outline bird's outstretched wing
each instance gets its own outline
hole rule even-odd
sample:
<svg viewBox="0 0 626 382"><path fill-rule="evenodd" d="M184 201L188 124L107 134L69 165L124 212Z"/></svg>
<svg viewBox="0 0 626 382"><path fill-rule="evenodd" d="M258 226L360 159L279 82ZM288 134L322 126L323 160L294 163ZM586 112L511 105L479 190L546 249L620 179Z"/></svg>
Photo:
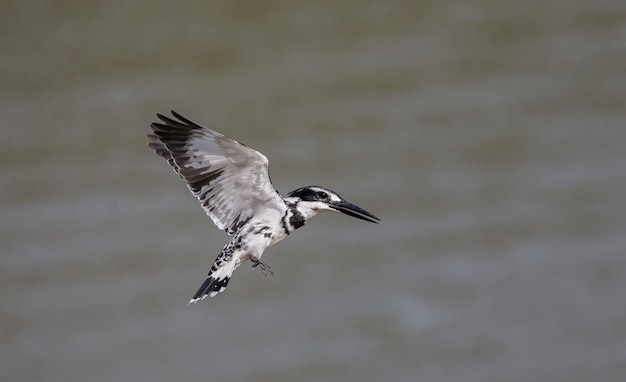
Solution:
<svg viewBox="0 0 626 382"><path fill-rule="evenodd" d="M250 219L259 207L284 203L280 195L270 181L268 160L264 155L253 149L212 130L197 124L172 111L173 119L157 113L157 117L163 122L152 123L153 134L149 134L148 146L155 150L157 154L166 159L172 167L187 183L188 188L199 201L207 214L218 227L230 234L234 233Z"/></svg>

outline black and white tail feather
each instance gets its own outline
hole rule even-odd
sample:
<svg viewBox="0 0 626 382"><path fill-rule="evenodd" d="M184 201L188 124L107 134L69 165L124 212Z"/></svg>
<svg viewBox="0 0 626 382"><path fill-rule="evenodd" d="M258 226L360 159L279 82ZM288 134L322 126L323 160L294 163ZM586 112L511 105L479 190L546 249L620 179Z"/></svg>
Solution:
<svg viewBox="0 0 626 382"><path fill-rule="evenodd" d="M184 180L192 194L198 199L206 213L218 227L233 236L221 251L213 263L205 281L190 300L190 304L224 291L235 269L247 260L251 260L253 267L260 266L264 274L271 273L269 266L260 260L265 249L277 243L322 211L336 211L377 224L381 220L368 212L346 201L333 191L317 186L306 186L293 191L285 197L278 193L270 181L268 160L264 155L249 147L208 128L199 125L172 111L174 119L157 113L159 121L151 124L153 133L148 135L148 146L165 159L177 174Z"/></svg>

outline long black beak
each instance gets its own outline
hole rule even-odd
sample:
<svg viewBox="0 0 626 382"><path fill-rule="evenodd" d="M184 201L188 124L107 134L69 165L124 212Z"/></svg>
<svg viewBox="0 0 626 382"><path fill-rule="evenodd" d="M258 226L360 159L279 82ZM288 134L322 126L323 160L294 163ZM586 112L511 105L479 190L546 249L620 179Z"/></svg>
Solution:
<svg viewBox="0 0 626 382"><path fill-rule="evenodd" d="M381 220L369 212L353 204L346 201L333 203L332 207L336 210L347 215L363 220L374 223L379 224Z"/></svg>

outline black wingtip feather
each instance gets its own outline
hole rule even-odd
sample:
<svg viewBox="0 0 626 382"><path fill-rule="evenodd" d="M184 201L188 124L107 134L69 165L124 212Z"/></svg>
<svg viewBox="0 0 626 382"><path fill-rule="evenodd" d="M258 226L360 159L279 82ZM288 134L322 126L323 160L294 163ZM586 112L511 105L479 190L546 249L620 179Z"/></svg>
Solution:
<svg viewBox="0 0 626 382"><path fill-rule="evenodd" d="M161 126L166 127L189 127L179 121L175 120L167 116L157 113L157 117L163 122L166 124L164 125L163 125L159 123L153 123L153 125Z"/></svg>
<svg viewBox="0 0 626 382"><path fill-rule="evenodd" d="M192 121L184 117L180 114L173 110L170 110L171 114L180 121L184 123L189 127L191 127L197 129L202 129L203 127Z"/></svg>
<svg viewBox="0 0 626 382"><path fill-rule="evenodd" d="M152 128L159 127L183 127L195 129L202 129L203 127L192 121L184 117L180 114L173 110L169 110L175 119L157 112L156 117L166 124L156 123L151 124Z"/></svg>

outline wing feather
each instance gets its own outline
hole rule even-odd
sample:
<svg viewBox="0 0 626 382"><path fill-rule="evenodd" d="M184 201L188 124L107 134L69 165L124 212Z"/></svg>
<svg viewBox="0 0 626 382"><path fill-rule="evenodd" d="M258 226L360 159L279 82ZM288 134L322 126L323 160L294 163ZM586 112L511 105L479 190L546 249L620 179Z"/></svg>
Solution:
<svg viewBox="0 0 626 382"><path fill-rule="evenodd" d="M281 197L272 184L269 175L269 162L265 156L252 148L231 139L217 132L197 124L172 111L174 119L157 113L160 122L151 123L153 133L148 135L149 140L148 145L160 156L166 159L175 172L185 180L190 191L198 199L206 213L218 227L230 234L234 233L253 216L260 207L277 206L284 203Z"/></svg>

